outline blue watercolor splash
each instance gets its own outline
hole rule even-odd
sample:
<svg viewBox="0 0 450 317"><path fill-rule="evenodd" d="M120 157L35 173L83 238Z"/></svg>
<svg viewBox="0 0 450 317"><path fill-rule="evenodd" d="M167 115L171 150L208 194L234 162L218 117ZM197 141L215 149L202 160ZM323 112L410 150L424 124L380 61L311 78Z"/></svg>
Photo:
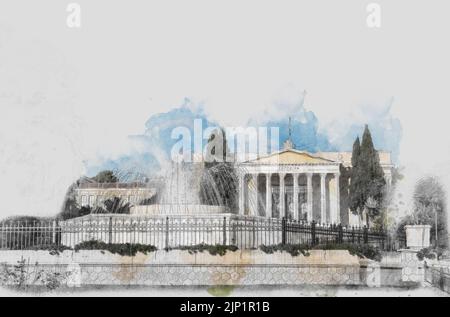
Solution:
<svg viewBox="0 0 450 317"><path fill-rule="evenodd" d="M185 127L189 129L192 135L194 135L194 120L198 119L201 120L203 128L220 126L218 124L208 119L202 107L197 110L192 110L190 99L185 99L182 105L174 108L166 113L161 113L153 115L145 124L145 132L141 135L135 135L127 137L131 143L136 145L136 148L146 149L144 152L136 150L121 157L114 160L110 159L105 161L99 165L92 166L87 162L86 167L88 176L94 176L99 172L106 169L120 172L123 180L131 181L137 178L141 179L143 175L152 176L161 169L161 162L169 162L171 149L179 139L172 139L171 134L176 127ZM192 138L192 149L194 140ZM207 142L205 139L203 145Z"/></svg>
<svg viewBox="0 0 450 317"><path fill-rule="evenodd" d="M372 136L375 148L379 150L391 152L391 157L394 164L398 164L400 152L399 151L400 143L403 133L401 122L398 118L393 117L391 113L392 105L392 101L382 107L378 107L362 106L362 110L366 115L366 121L360 124L350 123L345 134L339 136L339 137L333 144L341 151L351 151L353 143L358 135L361 139L364 128L364 124L367 123Z"/></svg>
<svg viewBox="0 0 450 317"><path fill-rule="evenodd" d="M274 121L267 121L262 124L269 127L279 127L280 140L279 141L280 147L282 147L283 142L289 138L289 117L291 117L291 137L296 149L313 153L321 151L337 151L337 148L330 144L327 136L318 132L318 120L313 112L309 111L304 114L303 120L298 119L292 114L288 114L280 120Z"/></svg>
<svg viewBox="0 0 450 317"><path fill-rule="evenodd" d="M279 119L262 121L249 120L247 126L256 126L279 127L280 138L279 143L281 148L284 141L288 138L289 128L289 117L292 117L292 139L297 149L310 152L329 151L351 151L353 143L356 137L361 135L364 129L364 124L367 123L371 132L375 147L380 150L391 152L394 163L398 163L399 147L402 134L401 122L390 114L391 104L374 112L372 108L362 109L368 112L368 121L363 123L349 123L344 134L332 138L324 132L319 132L319 120L312 111L306 111L301 103L298 107L290 107L291 110L282 115ZM161 161L170 161L170 152L173 146L178 140L172 139L171 134L174 128L182 126L188 128L193 136L194 124L194 119L202 119L203 130L207 127L216 127L220 125L207 117L202 106L195 111L187 98L183 104L165 113L156 114L149 118L145 125L145 133L128 137L130 141L145 149L144 151L134 151L115 160L106 160L102 164L95 166L87 164L88 176L92 176L105 169L120 171L124 175L128 175L124 179L133 181L136 175L144 175L151 176L161 169Z"/></svg>

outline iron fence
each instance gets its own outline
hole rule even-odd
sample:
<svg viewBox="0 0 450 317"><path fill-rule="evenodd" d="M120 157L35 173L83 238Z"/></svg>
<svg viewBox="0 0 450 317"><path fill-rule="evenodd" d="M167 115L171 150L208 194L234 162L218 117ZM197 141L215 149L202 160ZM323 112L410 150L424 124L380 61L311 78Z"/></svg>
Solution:
<svg viewBox="0 0 450 317"><path fill-rule="evenodd" d="M378 247L382 250L391 251L406 247L406 237L402 236L393 237L384 230L370 229L366 227L346 226L330 224L324 224L313 222L298 221L289 219L282 219L282 243L289 244L323 245L330 244L364 244Z"/></svg>
<svg viewBox="0 0 450 317"><path fill-rule="evenodd" d="M425 281L430 284L437 288L450 294L450 268L447 261L447 265L441 265L443 266L435 265L430 265L432 266L425 265Z"/></svg>
<svg viewBox="0 0 450 317"><path fill-rule="evenodd" d="M56 221L14 221L10 222L3 222L0 226L0 249L7 249L14 250L39 248L41 246L48 246L56 243L57 236L59 231L58 225Z"/></svg>
<svg viewBox="0 0 450 317"><path fill-rule="evenodd" d="M93 215L61 222L56 221L34 222L5 222L0 225L0 249L18 250L33 249L55 246L62 246L73 247L82 242L95 240L113 244L134 243L153 245L159 249L172 248L202 244L215 245L219 244L228 245L234 245L242 249L250 249L257 248L262 245L293 244L301 244L310 245L348 243L357 244L368 244L380 247L383 250L393 250L403 247L403 239L399 238L394 239L385 232L366 228L346 227L339 225L324 225L313 222L309 223L287 219L255 217L246 217L228 214L221 216L182 216L137 218L126 215Z"/></svg>

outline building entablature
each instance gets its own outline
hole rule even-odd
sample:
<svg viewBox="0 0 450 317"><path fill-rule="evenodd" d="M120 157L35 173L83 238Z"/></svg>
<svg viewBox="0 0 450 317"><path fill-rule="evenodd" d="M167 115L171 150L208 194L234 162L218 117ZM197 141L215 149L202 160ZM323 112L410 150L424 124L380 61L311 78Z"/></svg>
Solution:
<svg viewBox="0 0 450 317"><path fill-rule="evenodd" d="M306 174L310 173L317 174L326 174L330 173L335 174L340 172L340 163L313 164L251 164L243 163L238 165L237 166L237 172L240 174L263 174L270 173L268 174L281 173Z"/></svg>

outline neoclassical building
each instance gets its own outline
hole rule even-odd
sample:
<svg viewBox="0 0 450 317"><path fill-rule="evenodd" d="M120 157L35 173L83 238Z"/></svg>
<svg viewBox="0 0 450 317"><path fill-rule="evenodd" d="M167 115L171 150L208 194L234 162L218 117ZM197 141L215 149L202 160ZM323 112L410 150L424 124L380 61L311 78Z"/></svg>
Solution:
<svg viewBox="0 0 450 317"><path fill-rule="evenodd" d="M156 193L155 187L150 184L136 183L81 183L74 190L74 196L76 201L79 206L89 206L93 208L103 206L104 201L118 197L126 203L130 203L132 205L137 205L147 199L151 199Z"/></svg>
<svg viewBox="0 0 450 317"><path fill-rule="evenodd" d="M202 205L197 201L204 162L200 157L193 161L189 169L182 163L174 163L171 171L166 179L143 183L110 184L82 183L75 190L76 201L81 206L99 207L107 199L118 197L132 206L131 213L139 216L167 214L198 214L237 213L241 215L280 218L284 217L298 220L313 221L326 224L362 225L359 217L352 214L348 208L349 174L352 152L324 152L312 153L296 150L291 141L287 139L282 150L260 157L254 156L246 161L233 163L239 179L238 195L239 202L237 211L225 209L218 206ZM387 186L391 186L393 166L389 152L378 151ZM159 198L150 203L149 198L159 197Z"/></svg>
<svg viewBox="0 0 450 317"><path fill-rule="evenodd" d="M351 225L359 225L359 218L353 215L348 208L348 187L350 179L347 172L351 164L351 152L322 152L313 154L293 149L292 142L287 141L282 151L236 164L239 180L239 214L279 218L284 217L300 220L313 221L321 223L327 223ZM379 152L380 162L384 172L387 186L391 185L393 167L389 152Z"/></svg>

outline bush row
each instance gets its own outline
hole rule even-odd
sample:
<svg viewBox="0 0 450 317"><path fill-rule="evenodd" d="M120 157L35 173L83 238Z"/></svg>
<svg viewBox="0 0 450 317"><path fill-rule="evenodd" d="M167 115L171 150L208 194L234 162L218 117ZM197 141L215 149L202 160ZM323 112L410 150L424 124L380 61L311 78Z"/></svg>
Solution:
<svg viewBox="0 0 450 317"><path fill-rule="evenodd" d="M287 252L293 256L297 256L301 254L304 256L310 256L309 250L348 250L351 255L355 255L361 258L366 258L371 259L377 261L381 261L382 257L380 249L376 247L370 245L360 244L323 244L312 246L304 244L277 244L279 245L266 246L264 245L260 246L260 250L268 254L272 254L275 252Z"/></svg>
<svg viewBox="0 0 450 317"><path fill-rule="evenodd" d="M309 256L309 250L348 250L351 255L355 255L361 258L366 258L378 261L381 261L382 256L379 248L370 245L352 244L324 244L312 246L304 244L280 244L271 246L262 245L258 248L266 254L272 254L276 252L286 252L293 256L300 256L298 255ZM94 250L107 251L113 254L118 254L124 256L134 256L138 253L147 254L158 250L154 245L134 244L127 243L123 244L110 244L94 240L91 241L86 241L76 245L74 248L58 245L35 246L32 250L47 250L52 255L57 255L66 250L72 250L76 251L85 250ZM214 256L224 256L228 251L233 252L237 251L239 247L232 245L215 245L199 244L191 246L182 246L174 248L166 248L165 251L178 250L188 251L191 254L206 252ZM423 258L431 256L427 250L423 250L417 255Z"/></svg>

